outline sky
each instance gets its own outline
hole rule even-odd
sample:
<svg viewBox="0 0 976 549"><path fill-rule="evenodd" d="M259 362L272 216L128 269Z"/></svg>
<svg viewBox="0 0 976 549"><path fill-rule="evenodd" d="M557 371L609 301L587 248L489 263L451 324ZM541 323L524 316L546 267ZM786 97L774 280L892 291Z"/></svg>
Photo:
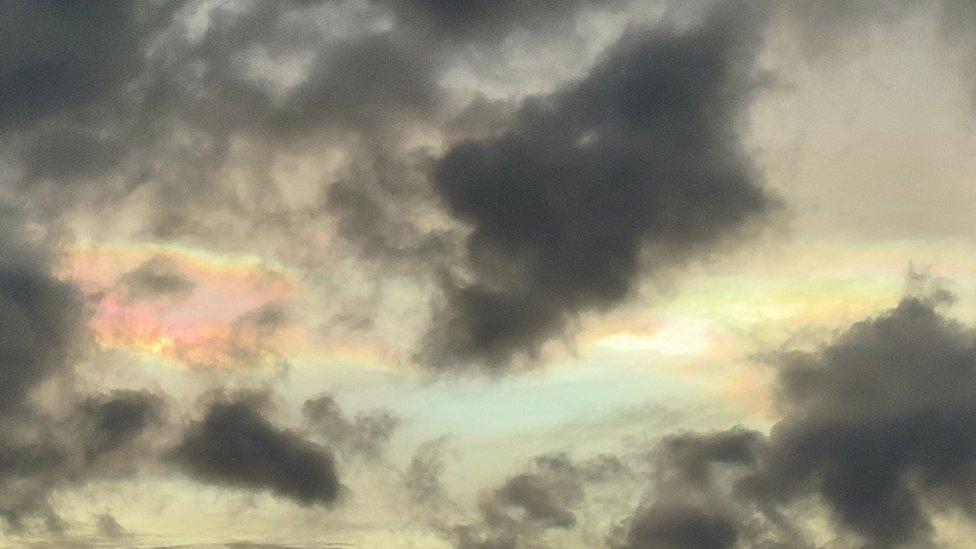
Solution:
<svg viewBox="0 0 976 549"><path fill-rule="evenodd" d="M976 8L964 1L891 1L415 0L148 0L144 2L0 0L0 546L19 548L334 548L503 549L976 548Z"/></svg>

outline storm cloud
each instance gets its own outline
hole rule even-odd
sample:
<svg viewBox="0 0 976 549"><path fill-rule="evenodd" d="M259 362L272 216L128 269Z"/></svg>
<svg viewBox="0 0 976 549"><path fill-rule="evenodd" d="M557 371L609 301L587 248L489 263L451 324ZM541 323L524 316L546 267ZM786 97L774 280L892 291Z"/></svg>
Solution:
<svg viewBox="0 0 976 549"><path fill-rule="evenodd" d="M508 131L499 137L457 143L437 162L432 175L435 187L454 215L472 226L466 246L472 280L447 280L444 305L429 335L425 356L438 367L478 361L502 367L516 354L535 355L543 342L561 332L578 312L608 309L628 296L643 273L672 267L718 244L739 238L751 220L761 218L773 205L737 138L737 122L757 85L754 60L761 44L761 13L747 4L716 9L704 22L686 32L665 27L629 31L584 78L548 96L526 98Z"/></svg>

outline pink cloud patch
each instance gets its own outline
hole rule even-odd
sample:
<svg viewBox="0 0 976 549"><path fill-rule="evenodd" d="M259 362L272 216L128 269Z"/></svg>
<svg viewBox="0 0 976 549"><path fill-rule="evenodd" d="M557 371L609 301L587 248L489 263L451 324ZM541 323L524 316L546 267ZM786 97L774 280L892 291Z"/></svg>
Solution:
<svg viewBox="0 0 976 549"><path fill-rule="evenodd" d="M300 330L287 322L282 310L299 295L299 284L295 276L285 269L250 257L240 258L209 255L203 252L168 246L86 245L67 250L60 275L77 283L89 297L92 305L91 327L101 345L140 354L152 355L186 367L210 367L229 368L252 365L268 365L280 359L279 349L286 343L293 344L302 338ZM155 257L164 257L178 274L192 284L192 292L177 299L163 295L134 299L126 291L119 278Z"/></svg>

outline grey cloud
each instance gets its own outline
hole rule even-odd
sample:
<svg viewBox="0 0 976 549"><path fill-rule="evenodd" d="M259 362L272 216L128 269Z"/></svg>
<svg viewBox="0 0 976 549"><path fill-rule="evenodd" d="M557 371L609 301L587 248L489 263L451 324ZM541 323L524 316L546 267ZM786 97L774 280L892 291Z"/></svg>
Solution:
<svg viewBox="0 0 976 549"><path fill-rule="evenodd" d="M268 155L290 150L310 135L332 134L338 143L354 134L371 135L395 132L401 123L432 117L442 100L436 80L436 51L399 31L380 32L374 26L376 10L364 8L361 17L333 2L264 2L216 4L189 1L138 4L107 2L84 9L54 5L36 6L11 1L2 25L3 54L0 58L1 102L0 124L16 120L19 130L4 136L5 159L19 175L27 211L40 218L55 218L67 208L113 211L135 191L153 203L144 229L158 237L220 234L228 241L241 234L227 234L231 228L251 234L255 231L296 232L293 219L317 214L283 205L274 185L268 185L267 163L257 162L233 189L221 182L220 171L235 161L234 147L243 142L259 142ZM222 224L218 234L205 218L214 213L216 209L235 222ZM320 24L335 18L344 29L339 33ZM281 85L281 69L295 77L290 85ZM68 181L84 183L67 187L59 184ZM263 196L252 204L251 196Z"/></svg>
<svg viewBox="0 0 976 549"><path fill-rule="evenodd" d="M743 428L735 428L728 431L707 434L689 433L667 437L664 441L658 457L664 462L666 471L679 476L671 482L678 481L703 486L710 482L711 469L714 464L749 465L756 463L765 440L759 433Z"/></svg>
<svg viewBox="0 0 976 549"><path fill-rule="evenodd" d="M356 246L359 253L370 259L383 261L386 266L410 268L420 264L423 271L429 270L431 265L443 264L457 255L458 239L449 229L431 229L418 226L417 220L436 216L438 212L427 196L429 189L425 176L417 167L428 161L426 154L406 154L390 144L367 142L354 156L346 173L330 186L325 197L324 211L336 217L338 234Z"/></svg>
<svg viewBox="0 0 976 549"><path fill-rule="evenodd" d="M82 420L81 431L87 434L83 441L85 457L90 460L117 450L144 432L147 428L161 420L164 407L162 399L154 394L144 391L118 390L107 395L89 396L78 405L70 420L75 421Z"/></svg>
<svg viewBox="0 0 976 549"><path fill-rule="evenodd" d="M289 205L267 171L276 156L302 150L307 140L327 141L352 155L376 149L376 163L383 161L385 142L400 143L399 134L411 126L430 124L444 103L437 80L441 64L437 52L425 43L397 30L376 31L371 9L360 19L349 20L349 10L330 2L309 4L262 2L246 5L221 5L208 11L208 30L198 41L185 38L193 10L187 7L157 41L158 46L149 53L150 67L142 81L143 109L153 116L144 122L147 143L158 143L135 156L139 180L152 183L153 201L159 204L146 230L162 237L198 236L209 231L215 202L232 222L220 226L222 239L235 244L257 233L303 239L308 225L322 220L323 213L341 213L343 235L372 246L380 219L376 220L369 236L356 239L359 208L384 199L369 195L367 181L346 182L346 193L332 193L326 209ZM220 171L232 163L242 169L242 182L231 188L221 182ZM235 156L235 147L250 142L266 158L240 162ZM194 134L201 143L191 151L179 151L181 134ZM386 207L394 222L416 233L411 222ZM163 158L152 157L170 143L177 150ZM343 32L327 31L322 22L335 20ZM372 158L356 162L371 164Z"/></svg>
<svg viewBox="0 0 976 549"><path fill-rule="evenodd" d="M360 457L369 461L376 461L383 458L386 446L401 420L391 412L384 410L375 410L359 413L352 419L348 418L331 395L322 395L304 402L303 412L312 430L323 438L329 445L346 458Z"/></svg>
<svg viewBox="0 0 976 549"><path fill-rule="evenodd" d="M15 223L13 214L6 212L7 219L0 223L0 243L4 252L0 259L0 374L0 413L11 413L23 407L29 391L37 384L57 372L65 369L72 354L83 337L85 316L81 294L71 285L60 281L52 276L48 257L28 243L22 228Z"/></svg>
<svg viewBox="0 0 976 549"><path fill-rule="evenodd" d="M440 125L449 102L437 82L455 47L426 39L425 28L452 39L477 42L521 28L548 27L592 2L504 3L491 10L457 9L443 2L364 5L359 16L342 11L344 33L334 33L318 23L340 13L336 3L167 4L162 9L141 8L126 16L121 34L140 34L132 48L140 61L110 81L121 97L113 99L112 115L104 108L107 89L14 138L32 215L50 217L63 208L112 209L135 193L152 204L141 228L156 238L219 238L221 245L292 240L275 246L287 254L319 232L306 228L325 213L338 216L340 233L374 257L400 257L399 265L423 276L458 261L457 219L473 222L477 234L468 242L475 281L445 283L445 306L421 356L436 363L475 359L504 364L513 353L533 351L543 341L562 331L579 311L609 308L633 288L648 243L678 257L710 244L765 208L765 197L749 180L742 159L711 160L707 169L724 175L693 173L682 167L658 166L672 151L656 141L697 140L717 158L738 149L727 135L747 79L727 65L753 46L730 36L753 32L711 28L684 35L658 31L625 39L588 78L552 96L528 101L513 115L506 106L487 105L469 121L447 132L483 139L455 147L434 172L440 197L432 197L423 170L430 158L404 149L397 133L413 124L427 128ZM364 168L352 170L328 191L325 208L289 205L268 171L277 153L301 146L303 139L325 135L341 146L370 151L353 160ZM501 221L467 211L481 199L471 194L481 184L466 180L465 170L481 169L473 152L477 147L536 158L547 154L565 164L537 174L515 171L505 176L527 193L511 212L517 218L540 214L519 243L496 230ZM642 62L663 62L684 46L725 39L733 46L726 55L718 46L698 59L673 59L687 65L674 73L716 69L713 88L693 99L716 103L715 112L658 125L623 111L640 102L669 116L691 80L677 81L674 89L640 97ZM561 172L575 170L574 156L593 168L562 181L597 193L606 179L621 190L574 204L532 205L552 190L540 180L562 180ZM375 24L384 9L399 15L394 27L378 31ZM240 147L259 142L262 157L240 161ZM692 185L663 183L684 177L702 181L700 189L671 193ZM33 185L78 178L86 183L65 193L62 185ZM232 186L221 175L234 163L244 175ZM571 217L579 217L587 229L575 232L562 226ZM579 268L590 257L615 268ZM446 222L433 229L418 220L439 216ZM677 219L691 202L703 213ZM593 96L593 108L578 111L576 103ZM690 66L712 55L715 66ZM439 211L438 198L450 204L449 212ZM485 204L505 198L486 194ZM596 212L613 207L602 221ZM680 234L692 227L703 235ZM631 167L614 174L614 164ZM514 273L500 266L512 262ZM659 83L674 76L661 73ZM550 131L576 137L554 137Z"/></svg>
<svg viewBox="0 0 976 549"><path fill-rule="evenodd" d="M761 467L760 462L766 450L766 438L760 433L738 427L730 430L705 433L684 433L664 438L652 454L654 465L653 480L646 499L633 514L611 530L607 546L617 549L658 548L710 548L751 547L776 549L810 547L809 543L788 518L774 507L739 493L739 483Z"/></svg>
<svg viewBox="0 0 976 549"><path fill-rule="evenodd" d="M97 530L99 535L108 538L119 538L125 536L125 529L120 525L115 517L111 514L106 512L97 517Z"/></svg>
<svg viewBox="0 0 976 549"><path fill-rule="evenodd" d="M83 483L95 478L117 478L133 474L148 457L145 446L136 442L162 418L163 404L160 398L149 393L137 391L116 391L105 395L89 396L68 410L64 417L49 417L36 411L19 417L16 424L5 426L7 433L0 442L0 515L16 528L23 527L25 519L42 517L50 524L57 525L61 521L48 502L49 493L56 488Z"/></svg>
<svg viewBox="0 0 976 549"><path fill-rule="evenodd" d="M742 429L706 434L686 434L665 439L658 453L659 465L654 502L636 513L630 524L631 546L643 546L632 540L658 539L663 531L679 537L690 531L713 532L724 540L747 539L752 547L762 543L771 546L799 547L811 544L797 524L811 512L796 503L814 496L835 520L837 537L860 538L871 546L888 547L910 544L932 545L932 513L956 509L968 513L976 496L972 480L976 467L976 411L972 408L976 391L976 331L945 316L941 311L949 295L940 289L926 296L909 296L883 315L857 323L814 352L788 352L779 356L782 417L767 436ZM701 522L711 512L710 527Z"/></svg>
<svg viewBox="0 0 976 549"><path fill-rule="evenodd" d="M195 288L195 283L183 274L175 263L165 256L157 255L130 271L120 276L119 282L125 290L128 297L135 300L162 297L170 297L176 299L181 299L189 297Z"/></svg>
<svg viewBox="0 0 976 549"><path fill-rule="evenodd" d="M296 432L276 427L261 412L261 398L251 393L216 401L209 406L202 419L188 426L170 459L189 475L203 482L249 490L266 491L304 505L330 505L336 502L342 490L332 454L322 447L304 438Z"/></svg>
<svg viewBox="0 0 976 549"><path fill-rule="evenodd" d="M931 522L921 506L921 498L937 496L966 510L974 497L970 476L976 469L976 412L972 405L976 389L976 332L941 315L933 301L910 296L885 315L859 323L817 353L796 353L784 357L783 387L787 414L771 433L765 471L750 481L750 489L761 497L785 499L811 489L821 494L842 523L882 546L925 537Z"/></svg>
<svg viewBox="0 0 976 549"><path fill-rule="evenodd" d="M514 101L496 100L491 100L479 94L450 119L446 121L444 129L446 135L453 141L460 141L466 139L483 139L496 138L504 134L511 124L517 112L517 105Z"/></svg>
<svg viewBox="0 0 976 549"><path fill-rule="evenodd" d="M107 93L137 72L140 68L139 41L135 23L136 5L130 2L118 1L103 1L94 6L69 3L28 2L5 0L0 8L4 12L3 31L0 35L0 127L25 123L61 109L78 107Z"/></svg>
<svg viewBox="0 0 976 549"><path fill-rule="evenodd" d="M40 385L54 378L63 379L70 384L74 361L82 356L87 339L85 310L81 293L72 285L59 280L51 274L53 262L44 245L28 238L21 217L8 211L0 223L0 329L0 515L14 527L23 526L25 520L40 517L54 529L62 523L48 503L48 495L54 488L86 481L91 478L125 474L137 467L133 444L160 416L163 405L159 398L145 392L117 391L103 395L78 395L67 386L60 396L66 401L62 412L46 411L37 406L34 397Z"/></svg>
<svg viewBox="0 0 976 549"><path fill-rule="evenodd" d="M99 175L105 173L121 159L125 152L125 145L120 135L116 133L74 122L46 122L32 132L22 145L19 158L24 168L27 180L70 180L82 177Z"/></svg>
<svg viewBox="0 0 976 549"><path fill-rule="evenodd" d="M454 0L377 0L378 4L386 5L397 15L399 23L429 37L447 39L453 42L497 42L514 30L537 32L552 28L554 22L570 16L585 6L606 8L624 4L616 0L609 2L597 2L589 0L544 0L532 2L523 2L516 0L500 0L488 3L467 3Z"/></svg>
<svg viewBox="0 0 976 549"><path fill-rule="evenodd" d="M518 352L533 355L545 340L557 334L581 311L606 309L626 298L643 272L671 267L722 242L739 236L751 220L762 217L773 204L737 141L736 124L757 83L753 64L761 43L761 11L749 4L721 5L699 26L685 32L662 27L627 33L583 79L549 96L526 99L509 130L500 137L459 142L433 167L434 186L453 214L473 227L467 242L467 259L475 280L445 283L445 306L429 335L423 356L439 367L478 361L501 367Z"/></svg>
<svg viewBox="0 0 976 549"><path fill-rule="evenodd" d="M457 549L486 549L512 547L545 547L544 534L551 529L564 530L577 526L577 512L585 500L587 489L597 484L628 478L631 470L614 456L605 455L579 462L573 461L565 453L538 456L530 471L513 475L482 497L479 503L480 521L458 524L447 530Z"/></svg>
<svg viewBox="0 0 976 549"><path fill-rule="evenodd" d="M807 59L815 62L828 58L847 55L852 47L868 36L870 32L899 24L919 8L925 8L924 3L916 3L899 0L884 1L870 0L859 2L846 2L839 0L827 0L818 2L771 3L771 9L780 24L784 25L793 35Z"/></svg>
<svg viewBox="0 0 976 549"><path fill-rule="evenodd" d="M441 478L446 468L444 455L447 437L441 437L425 442L419 446L403 475L403 482L412 500L424 509L435 514L441 510L449 501L445 493Z"/></svg>
<svg viewBox="0 0 976 549"><path fill-rule="evenodd" d="M390 33L369 35L355 41L336 44L322 52L313 69L305 78L270 115L270 123L273 128L292 131L307 125L319 126L326 123L351 128L371 129L391 125L401 120L434 113L439 94L430 52L426 52L422 44L409 42L406 38Z"/></svg>
<svg viewBox="0 0 976 549"><path fill-rule="evenodd" d="M144 78L146 103L151 111L178 115L220 140L235 131L255 132L271 140L323 129L374 132L419 115L429 115L439 99L434 75L437 66L428 48L399 33L375 31L368 16L360 21L343 21L345 32L332 34L317 23L337 16L338 7L332 3L257 2L245 5L202 6L190 2L160 35L158 42L149 53L150 66ZM294 83L278 89L274 70L295 63ZM186 37L190 20L205 17L209 25L198 40Z"/></svg>
<svg viewBox="0 0 976 549"><path fill-rule="evenodd" d="M650 507L635 517L629 531L626 549L727 549L734 546L739 536L734 520L710 509L693 506L664 504L658 504Z"/></svg>
<svg viewBox="0 0 976 549"><path fill-rule="evenodd" d="M280 366L284 364L284 360L273 337L290 322L287 310L282 304L273 302L242 314L232 321L229 343L229 355L237 364L245 366L255 366L265 364Z"/></svg>

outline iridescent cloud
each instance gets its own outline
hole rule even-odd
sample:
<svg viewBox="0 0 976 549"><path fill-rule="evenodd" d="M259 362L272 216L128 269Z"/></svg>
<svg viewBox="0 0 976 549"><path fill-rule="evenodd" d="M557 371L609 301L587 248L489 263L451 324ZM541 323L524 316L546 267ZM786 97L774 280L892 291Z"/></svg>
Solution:
<svg viewBox="0 0 976 549"><path fill-rule="evenodd" d="M75 281L89 297L92 304L91 326L99 343L106 347L152 356L186 367L232 367L249 364L268 364L283 346L303 346L306 338L301 329L286 322L283 310L303 292L297 275L286 267L252 256L226 256L173 245L85 242L66 249L60 276ZM182 276L192 283L194 289L188 297L177 299L164 295L132 299L119 282L123 276L153 258L164 258Z"/></svg>

